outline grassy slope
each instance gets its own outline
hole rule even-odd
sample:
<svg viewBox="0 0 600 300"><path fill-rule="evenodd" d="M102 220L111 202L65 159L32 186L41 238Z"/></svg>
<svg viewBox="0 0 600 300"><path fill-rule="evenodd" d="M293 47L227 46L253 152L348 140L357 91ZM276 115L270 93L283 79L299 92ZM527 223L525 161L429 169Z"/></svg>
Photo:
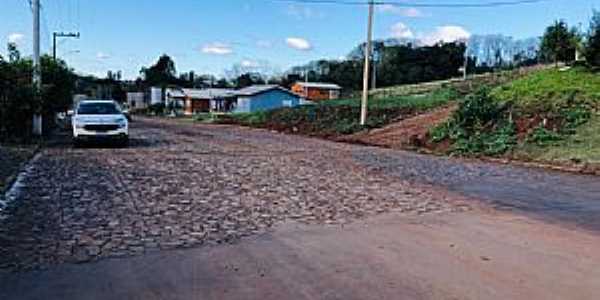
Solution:
<svg viewBox="0 0 600 300"><path fill-rule="evenodd" d="M354 133L366 129L358 124L361 104L360 99L343 99L341 100L325 101L312 105L308 105L292 108L287 108L261 112L238 114L232 116L234 122L238 124L276 129L282 131L293 132L321 136L335 136ZM424 95L403 96L378 99L369 102L369 114L367 128L376 128L384 126L400 118L422 111L445 105L457 97L456 91L449 89L440 89Z"/></svg>
<svg viewBox="0 0 600 300"><path fill-rule="evenodd" d="M544 161L568 162L582 162L596 164L600 164L600 115L594 115L587 124L583 125L577 129L577 133L551 145L542 147L537 145L530 144L520 145L515 151L514 156L519 157Z"/></svg>
<svg viewBox="0 0 600 300"><path fill-rule="evenodd" d="M500 100L511 101L525 110L536 111L543 109L551 110L561 106L568 105L572 102L589 104L597 108L600 101L600 74L589 72L583 69L576 68L566 71L562 71L555 69L543 70L494 89L492 95Z"/></svg>
<svg viewBox="0 0 600 300"><path fill-rule="evenodd" d="M592 73L582 69L572 69L567 71L551 70L544 70L495 89L492 94L502 101L513 101L521 110L530 112L555 110L560 107L569 107L575 104L582 104L594 111L590 120L585 124L577 128L576 133L546 146L525 143L518 145L514 152L515 157L545 161L600 163L600 118L598 114L600 106L600 74Z"/></svg>

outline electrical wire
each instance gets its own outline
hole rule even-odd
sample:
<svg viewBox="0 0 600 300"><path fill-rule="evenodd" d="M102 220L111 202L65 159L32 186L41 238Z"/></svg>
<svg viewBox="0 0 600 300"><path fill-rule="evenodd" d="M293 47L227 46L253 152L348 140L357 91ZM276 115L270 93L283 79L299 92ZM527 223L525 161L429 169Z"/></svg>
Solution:
<svg viewBox="0 0 600 300"><path fill-rule="evenodd" d="M460 2L452 3L438 3L436 4L432 3L414 2L398 1L385 0L381 1L373 1L373 5L389 5L401 7L439 8L488 8L506 6L512 6L538 3L551 1L549 0L524 0L502 1L498 1L478 3L458 3ZM363 6L372 3L368 1L336 0L269 0L275 2L282 2L308 4L323 4L346 5L359 5Z"/></svg>

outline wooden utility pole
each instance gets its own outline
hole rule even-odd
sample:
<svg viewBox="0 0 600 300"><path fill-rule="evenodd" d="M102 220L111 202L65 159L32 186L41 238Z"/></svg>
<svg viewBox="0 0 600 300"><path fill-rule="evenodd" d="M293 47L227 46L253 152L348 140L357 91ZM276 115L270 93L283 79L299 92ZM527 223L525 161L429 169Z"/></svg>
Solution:
<svg viewBox="0 0 600 300"><path fill-rule="evenodd" d="M365 58L363 80L363 88L361 108L360 123L361 127L362 126L366 125L367 119L368 93L369 88L370 58L371 47L372 33L373 22L374 8L374 0L369 0L369 6L368 27L367 40L364 52L365 52Z"/></svg>
<svg viewBox="0 0 600 300"><path fill-rule="evenodd" d="M33 85L36 90L35 97L41 97L42 78L41 77L40 46L40 0L32 0L33 22L33 72L32 77ZM37 136L42 136L42 122L41 107L37 107L34 113L32 123L32 133Z"/></svg>

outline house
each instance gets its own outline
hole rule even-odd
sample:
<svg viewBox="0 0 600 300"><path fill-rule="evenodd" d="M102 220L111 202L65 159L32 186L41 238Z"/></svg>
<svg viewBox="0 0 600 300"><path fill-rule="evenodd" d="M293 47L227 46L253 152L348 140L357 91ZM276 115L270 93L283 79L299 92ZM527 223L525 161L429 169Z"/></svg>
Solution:
<svg viewBox="0 0 600 300"><path fill-rule="evenodd" d="M284 107L293 107L300 104L300 96L288 90L276 85L254 85L236 91L237 101L234 112L251 112L274 109Z"/></svg>
<svg viewBox="0 0 600 300"><path fill-rule="evenodd" d="M174 103L184 108L184 114L189 115L211 112L252 112L262 110L266 110L283 107L292 107L300 104L300 96L290 91L276 85L256 85L237 90L231 89L214 88L204 89L171 88L166 90L165 104Z"/></svg>
<svg viewBox="0 0 600 300"><path fill-rule="evenodd" d="M145 94L142 92L129 92L126 94L127 100L127 102L130 108L130 109L134 110L139 109L144 109L148 106L147 105L145 101Z"/></svg>
<svg viewBox="0 0 600 300"><path fill-rule="evenodd" d="M296 82L292 87L292 91L307 100L314 101L319 101L328 100L339 99L341 91L341 87L339 85L328 83L302 82Z"/></svg>
<svg viewBox="0 0 600 300"><path fill-rule="evenodd" d="M235 108L236 100L236 95L235 90L229 89L221 89L212 88L208 89L169 89L167 92L167 102L172 102L181 103L184 109L184 114L189 115L207 112L227 112L231 111Z"/></svg>

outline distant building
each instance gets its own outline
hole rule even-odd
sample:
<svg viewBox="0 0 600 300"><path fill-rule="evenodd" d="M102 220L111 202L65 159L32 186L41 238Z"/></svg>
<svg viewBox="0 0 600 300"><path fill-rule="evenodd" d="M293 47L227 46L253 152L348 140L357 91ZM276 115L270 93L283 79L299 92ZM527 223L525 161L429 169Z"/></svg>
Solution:
<svg viewBox="0 0 600 300"><path fill-rule="evenodd" d="M341 87L336 84L325 83L303 82L298 82L292 86L292 91L307 100L318 102L319 101L339 99L341 91Z"/></svg>
<svg viewBox="0 0 600 300"><path fill-rule="evenodd" d="M188 115L207 112L227 112L231 111L235 108L236 100L235 90L229 89L221 89L212 88L208 89L179 89L177 92L173 91L168 97L182 101L184 109L184 113Z"/></svg>
<svg viewBox="0 0 600 300"><path fill-rule="evenodd" d="M163 93L162 88L158 87L151 87L150 90L150 102L149 100L150 105L154 105L164 103Z"/></svg>
<svg viewBox="0 0 600 300"><path fill-rule="evenodd" d="M141 109L145 109L147 106L145 99L145 94L142 92L128 92L126 95L127 99L127 103L132 110Z"/></svg>
<svg viewBox="0 0 600 300"><path fill-rule="evenodd" d="M291 107L299 105L300 101L300 96L290 91L276 85L255 85L240 90L211 88L207 89L168 89L167 92L166 102L175 101L182 104L186 115L211 112L250 112L273 109L283 107Z"/></svg>
<svg viewBox="0 0 600 300"><path fill-rule="evenodd" d="M276 85L256 85L241 89L236 91L237 99L237 104L234 110L236 112L251 112L274 109L284 107L293 107L299 105L300 101L300 96L288 90Z"/></svg>

